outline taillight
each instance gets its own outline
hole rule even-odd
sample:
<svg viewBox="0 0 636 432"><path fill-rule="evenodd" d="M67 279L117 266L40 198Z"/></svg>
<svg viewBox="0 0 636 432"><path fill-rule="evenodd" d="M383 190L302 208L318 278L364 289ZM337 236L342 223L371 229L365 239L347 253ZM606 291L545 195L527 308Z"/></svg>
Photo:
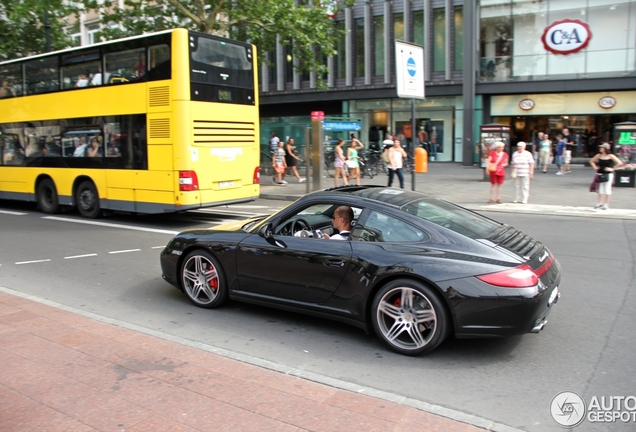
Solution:
<svg viewBox="0 0 636 432"><path fill-rule="evenodd" d="M554 257L551 253L548 257L547 261L535 270L535 272L539 278L540 277L544 274L550 269L554 262Z"/></svg>
<svg viewBox="0 0 636 432"><path fill-rule="evenodd" d="M492 285L507 288L522 288L536 286L538 283L539 279L536 273L527 265L525 264L518 267L494 273L477 276L476 277L482 281Z"/></svg>
<svg viewBox="0 0 636 432"><path fill-rule="evenodd" d="M195 171L179 171L179 191L195 191L199 189L198 179Z"/></svg>
<svg viewBox="0 0 636 432"><path fill-rule="evenodd" d="M253 184L260 184L260 167L256 167L254 171L253 178Z"/></svg>

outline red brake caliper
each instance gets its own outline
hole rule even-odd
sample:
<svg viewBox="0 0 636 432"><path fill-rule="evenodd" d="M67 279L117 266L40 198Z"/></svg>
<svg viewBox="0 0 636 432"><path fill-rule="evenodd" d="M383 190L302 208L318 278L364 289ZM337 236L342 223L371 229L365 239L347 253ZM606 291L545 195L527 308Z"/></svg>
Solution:
<svg viewBox="0 0 636 432"><path fill-rule="evenodd" d="M394 302L394 306L396 307L400 307L401 305L401 299L399 296Z"/></svg>
<svg viewBox="0 0 636 432"><path fill-rule="evenodd" d="M218 279L216 278L209 282L210 287L215 291L218 289Z"/></svg>

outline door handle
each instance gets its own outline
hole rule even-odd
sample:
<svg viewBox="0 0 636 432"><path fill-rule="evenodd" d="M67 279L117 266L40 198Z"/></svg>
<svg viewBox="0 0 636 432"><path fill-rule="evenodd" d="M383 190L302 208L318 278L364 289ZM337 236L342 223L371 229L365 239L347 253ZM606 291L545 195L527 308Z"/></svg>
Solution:
<svg viewBox="0 0 636 432"><path fill-rule="evenodd" d="M345 261L343 260L326 260L325 262L324 260L324 265L328 267L335 268L341 268L345 265Z"/></svg>

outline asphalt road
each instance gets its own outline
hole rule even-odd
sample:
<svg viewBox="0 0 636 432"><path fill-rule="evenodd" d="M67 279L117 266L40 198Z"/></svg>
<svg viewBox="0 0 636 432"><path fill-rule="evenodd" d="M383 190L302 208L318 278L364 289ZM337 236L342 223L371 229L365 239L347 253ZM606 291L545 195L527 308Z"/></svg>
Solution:
<svg viewBox="0 0 636 432"><path fill-rule="evenodd" d="M543 333L497 340L457 340L451 337L431 354L414 359L389 352L375 337L343 324L232 302L219 310L202 310L191 305L185 295L161 280L158 255L173 233L186 227L211 225L280 207L286 203L257 201L253 206L157 217L116 216L91 223L71 213L48 217L27 206L0 201L0 286L98 315L194 342L202 343L320 377L332 378L457 410L527 431L561 431L550 416L550 402L557 393L567 390L577 392L588 402L592 396L636 396L636 284L634 262L636 251L636 221L496 213L490 216L512 225L545 242L563 266L562 295ZM592 424L586 421L577 431L633 431L636 424Z"/></svg>

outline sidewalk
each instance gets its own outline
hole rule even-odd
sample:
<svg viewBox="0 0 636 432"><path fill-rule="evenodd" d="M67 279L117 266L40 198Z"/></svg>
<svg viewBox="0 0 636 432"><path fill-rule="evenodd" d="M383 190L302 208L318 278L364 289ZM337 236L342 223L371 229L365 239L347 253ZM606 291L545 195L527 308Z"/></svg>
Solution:
<svg viewBox="0 0 636 432"><path fill-rule="evenodd" d="M488 204L490 183L483 180L483 169L476 167L465 167L457 163L429 163L427 173L416 174L416 191L438 197L477 211L515 212L590 217L626 219L636 219L636 188L614 187L609 210L595 210L597 195L588 191L594 174L593 168L573 164L571 173L561 176L556 175L556 168L553 164L545 174L537 170L533 181L531 182L529 204L513 204L514 196L514 180L507 178L503 187L502 204ZM288 184L284 186L274 185L270 178L262 177L260 198L294 200L306 193L307 187L306 183L298 183L295 178L287 177ZM372 179L362 178L361 185L386 185L389 177L382 173ZM321 188L334 187L334 179L327 176L322 182ZM412 178L411 174L405 174L405 188L411 190ZM396 178L393 187L400 187Z"/></svg>
<svg viewBox="0 0 636 432"><path fill-rule="evenodd" d="M234 431L404 431L477 432L484 429L417 409L399 400L394 402L326 385L231 359L188 344L181 344L116 325L99 321L68 310L11 294L10 290L0 287L0 430L4 432L43 431ZM442 414L482 425L487 429L504 431L513 429L483 419L428 404L428 411L439 410Z"/></svg>

